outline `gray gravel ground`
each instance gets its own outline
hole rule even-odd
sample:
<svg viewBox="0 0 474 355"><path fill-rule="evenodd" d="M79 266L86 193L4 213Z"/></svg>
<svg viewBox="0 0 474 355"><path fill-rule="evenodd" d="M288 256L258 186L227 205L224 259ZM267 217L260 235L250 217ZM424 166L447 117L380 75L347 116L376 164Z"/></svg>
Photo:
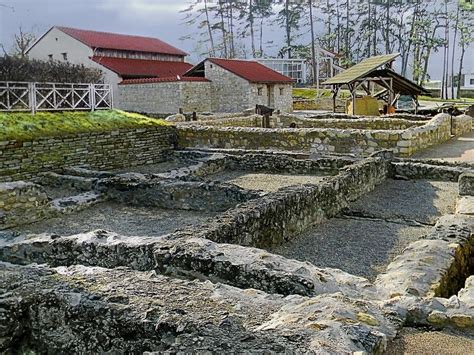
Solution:
<svg viewBox="0 0 474 355"><path fill-rule="evenodd" d="M338 268L350 273L372 279L379 273L384 271L389 262L397 255L411 242L417 240L430 231L430 227L419 227L381 221L361 220L334 218L297 237L293 240L273 249L272 252L294 259L311 262L316 266Z"/></svg>
<svg viewBox="0 0 474 355"><path fill-rule="evenodd" d="M207 219L213 217L215 213L193 211L177 210L171 210L149 207L137 207L125 206L117 203L105 202L93 206L85 210L58 218L54 218L13 229L15 231L23 234L52 233L63 235L70 235L89 231L97 229L104 229L113 231L119 234L131 236L157 236L169 233L179 229L183 229L190 226L194 226L206 223Z"/></svg>
<svg viewBox="0 0 474 355"><path fill-rule="evenodd" d="M379 273L384 271L386 267L408 244L421 238L430 232L431 225L415 223L419 221L425 223L434 224L440 215L454 212L457 189L457 184L453 183L424 181L402 181L388 180L384 185L380 186L374 191L364 196L351 206L349 210L358 214L367 215L378 218L360 218L348 217L334 218L314 227L293 240L271 250L286 257L309 262L321 267L330 267L339 268L347 272L372 279Z"/></svg>
<svg viewBox="0 0 474 355"><path fill-rule="evenodd" d="M434 224L440 216L454 212L458 193L458 183L421 180L402 181L404 180L386 180L383 184L378 186L374 191L364 196L353 204L349 210L367 215L371 215L381 218L397 218L415 220L424 223Z"/></svg>
<svg viewBox="0 0 474 355"><path fill-rule="evenodd" d="M432 355L430 354L455 355L469 355L474 354L474 337L463 334L445 331L429 331L412 328L404 328L399 334L395 340L389 343L385 355L391 355L414 354L418 355L423 354Z"/></svg>
<svg viewBox="0 0 474 355"><path fill-rule="evenodd" d="M126 169L122 169L112 170L113 172L120 173L127 173L132 172L146 174L153 174L162 173L181 168L191 165L196 164L191 161L170 160L159 163L145 165L141 165L133 167L127 167Z"/></svg>
<svg viewBox="0 0 474 355"><path fill-rule="evenodd" d="M252 173L244 171L234 171L228 170L205 177L210 180L215 180L234 184L242 188L252 190L260 190L266 192L274 192L281 188L289 186L308 184L316 184L323 180L326 177L331 175L323 172L317 175L301 175L279 174L256 173Z"/></svg>

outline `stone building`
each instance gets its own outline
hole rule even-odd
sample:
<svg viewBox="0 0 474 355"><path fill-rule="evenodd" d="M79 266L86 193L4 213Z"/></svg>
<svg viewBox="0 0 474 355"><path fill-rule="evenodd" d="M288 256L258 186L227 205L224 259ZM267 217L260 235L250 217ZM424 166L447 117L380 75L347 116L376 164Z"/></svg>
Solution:
<svg viewBox="0 0 474 355"><path fill-rule="evenodd" d="M99 69L104 73L104 82L112 84L114 96L114 103L116 107L121 107L120 99L117 84L123 80L128 79L155 77L165 77L181 75L191 68L191 64L184 62L187 53L168 44L156 38L84 30L66 27L55 26L50 29L27 50L28 58L40 60L57 60Z"/></svg>
<svg viewBox="0 0 474 355"><path fill-rule="evenodd" d="M180 109L188 112L192 111L205 112L238 112L253 107L257 104L265 105L284 112L292 112L292 79L277 72L255 61L228 59L207 58L189 70L182 76L178 75L174 77L125 80L120 84L120 91L123 98L123 108L127 110L149 113L175 113Z"/></svg>

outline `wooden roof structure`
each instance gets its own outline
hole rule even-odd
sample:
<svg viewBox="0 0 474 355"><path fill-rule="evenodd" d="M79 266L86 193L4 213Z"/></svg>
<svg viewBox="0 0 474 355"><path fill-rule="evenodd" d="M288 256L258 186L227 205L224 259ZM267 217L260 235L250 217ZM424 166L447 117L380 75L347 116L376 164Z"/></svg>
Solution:
<svg viewBox="0 0 474 355"><path fill-rule="evenodd" d="M370 88L377 84L385 89L376 96L379 98L383 98L389 106L393 106L401 95L410 95L418 107L417 100L418 95L430 93L426 89L397 73L391 69L393 63L400 54L396 53L395 54L381 55L368 58L324 82L323 85L332 85L333 101L333 110L335 111L336 98L339 91L342 86L347 86L351 93L354 109L356 102L356 90L363 89L368 95L372 95Z"/></svg>

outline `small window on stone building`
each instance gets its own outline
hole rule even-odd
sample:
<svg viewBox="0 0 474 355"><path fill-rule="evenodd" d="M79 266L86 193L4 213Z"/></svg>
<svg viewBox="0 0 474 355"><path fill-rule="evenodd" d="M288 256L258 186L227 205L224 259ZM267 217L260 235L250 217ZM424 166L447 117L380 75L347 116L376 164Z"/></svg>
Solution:
<svg viewBox="0 0 474 355"><path fill-rule="evenodd" d="M470 85L474 85L474 79L470 79Z"/></svg>
<svg viewBox="0 0 474 355"><path fill-rule="evenodd" d="M53 60L53 54L49 54L48 56L49 60Z"/></svg>
<svg viewBox="0 0 474 355"><path fill-rule="evenodd" d="M211 63L210 66L211 70L213 67L213 65Z"/></svg>
<svg viewBox="0 0 474 355"><path fill-rule="evenodd" d="M63 60L67 61L68 59L67 54L66 52L62 53L63 59Z"/></svg>
<svg viewBox="0 0 474 355"><path fill-rule="evenodd" d="M263 88L261 87L259 87L257 88L258 92L258 96L262 96L263 94Z"/></svg>
<svg viewBox="0 0 474 355"><path fill-rule="evenodd" d="M284 95L284 88L281 87L279 88L280 96Z"/></svg>

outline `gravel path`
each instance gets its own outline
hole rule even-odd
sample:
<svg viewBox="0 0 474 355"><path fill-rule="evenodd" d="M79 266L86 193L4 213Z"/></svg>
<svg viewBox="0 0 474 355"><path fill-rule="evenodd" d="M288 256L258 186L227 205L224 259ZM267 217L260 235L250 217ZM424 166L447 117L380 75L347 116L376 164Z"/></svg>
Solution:
<svg viewBox="0 0 474 355"><path fill-rule="evenodd" d="M77 213L66 215L61 218L55 218L20 227L14 229L14 231L27 234L31 233L35 234L42 233L54 233L62 235L69 235L86 232L97 229L103 229L113 231L119 234L131 236L156 236L165 234L191 226L196 226L204 223L216 214L205 212L178 210L171 210L149 207L133 207L111 202L98 204Z"/></svg>
<svg viewBox="0 0 474 355"><path fill-rule="evenodd" d="M391 355L414 354L418 355L423 354L431 355L432 354L455 355L467 355L474 354L474 337L456 333L433 331L427 331L411 328L404 328L400 333L395 340L389 343L385 355Z"/></svg>
<svg viewBox="0 0 474 355"><path fill-rule="evenodd" d="M331 176L328 174L324 174L323 172L319 175L301 175L279 174L253 173L242 171L232 171L228 170L220 173L207 176L206 178L210 180L215 180L234 184L242 188L252 190L261 190L267 192L274 192L284 187L297 185L310 184L316 184L323 180L326 177Z"/></svg>
<svg viewBox="0 0 474 355"><path fill-rule="evenodd" d="M349 209L351 214L368 215L374 218L344 217L331 219L309 230L288 243L274 248L271 251L289 258L310 262L317 266L339 268L347 272L368 278L373 280L378 273L383 272L396 255L399 255L408 244L421 238L431 231L431 225L420 224L415 221L434 224L440 215L454 212L457 184L440 182L424 181L402 181L388 180L384 185L379 187L374 191L364 196Z"/></svg>
<svg viewBox="0 0 474 355"><path fill-rule="evenodd" d="M460 137L456 137L442 144L436 145L416 153L411 157L419 159L437 159L447 161L474 162L474 130Z"/></svg>

